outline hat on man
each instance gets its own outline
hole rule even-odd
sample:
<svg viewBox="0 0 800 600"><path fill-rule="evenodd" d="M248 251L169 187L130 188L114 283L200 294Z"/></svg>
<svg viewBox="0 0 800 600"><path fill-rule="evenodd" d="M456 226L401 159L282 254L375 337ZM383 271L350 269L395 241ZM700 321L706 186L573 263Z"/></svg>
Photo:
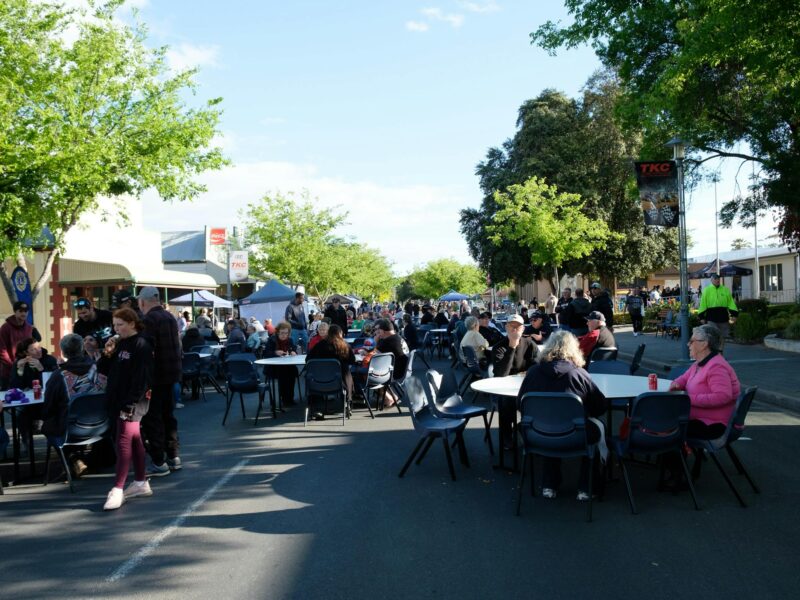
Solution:
<svg viewBox="0 0 800 600"><path fill-rule="evenodd" d="M589 314L586 318L587 321L593 320L597 320L605 324L606 320L605 317L602 312L598 311L593 311L589 313Z"/></svg>
<svg viewBox="0 0 800 600"><path fill-rule="evenodd" d="M146 286L142 288L137 297L138 300L146 300L153 301L151 300L160 301L160 296L159 292L157 288L153 286Z"/></svg>
<svg viewBox="0 0 800 600"><path fill-rule="evenodd" d="M595 282L591 284L590 289L601 289L602 286L601 286L599 282Z"/></svg>
<svg viewBox="0 0 800 600"><path fill-rule="evenodd" d="M112 296L112 306L116 308L120 306L126 302L130 301L134 298L132 292L129 290L117 290Z"/></svg>
<svg viewBox="0 0 800 600"><path fill-rule="evenodd" d="M507 323L513 323L511 322L517 323L522 325L526 324L522 316L517 314L514 315L508 318Z"/></svg>
<svg viewBox="0 0 800 600"><path fill-rule="evenodd" d="M529 319L532 321L536 319L543 319L545 315L541 312L537 310L538 311L534 311L529 315Z"/></svg>
<svg viewBox="0 0 800 600"><path fill-rule="evenodd" d="M19 301L14 302L13 307L13 311L15 312L21 310L29 310L29 306L27 302L17 300Z"/></svg>
<svg viewBox="0 0 800 600"><path fill-rule="evenodd" d="M76 308L91 308L92 306L92 302L88 299L84 297L80 297L74 302L73 306Z"/></svg>
<svg viewBox="0 0 800 600"><path fill-rule="evenodd" d="M711 279L719 279L720 277L721 276L717 273L711 273L710 276Z"/></svg>

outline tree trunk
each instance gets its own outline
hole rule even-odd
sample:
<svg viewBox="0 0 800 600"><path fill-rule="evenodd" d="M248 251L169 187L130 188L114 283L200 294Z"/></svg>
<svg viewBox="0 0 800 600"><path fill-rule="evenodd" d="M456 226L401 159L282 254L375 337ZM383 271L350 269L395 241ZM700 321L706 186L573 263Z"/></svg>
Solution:
<svg viewBox="0 0 800 600"><path fill-rule="evenodd" d="M555 296L560 297L560 279L557 266L554 266L554 281L551 281L551 287Z"/></svg>
<svg viewBox="0 0 800 600"><path fill-rule="evenodd" d="M54 249L49 251L44 267L36 283L33 287L31 293L32 301L35 301L38 295L47 282L51 279L53 266L55 261L59 254L59 249Z"/></svg>

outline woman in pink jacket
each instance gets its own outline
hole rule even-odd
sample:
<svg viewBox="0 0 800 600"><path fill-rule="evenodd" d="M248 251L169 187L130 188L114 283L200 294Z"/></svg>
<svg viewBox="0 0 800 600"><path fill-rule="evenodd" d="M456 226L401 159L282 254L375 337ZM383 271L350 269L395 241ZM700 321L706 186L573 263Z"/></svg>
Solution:
<svg viewBox="0 0 800 600"><path fill-rule="evenodd" d="M687 438L714 439L723 435L734 409L737 398L740 392L740 385L734 370L719 352L721 340L719 330L712 325L703 325L693 329L689 345L690 356L696 361L688 370L671 384L670 390L686 390L692 403Z"/></svg>

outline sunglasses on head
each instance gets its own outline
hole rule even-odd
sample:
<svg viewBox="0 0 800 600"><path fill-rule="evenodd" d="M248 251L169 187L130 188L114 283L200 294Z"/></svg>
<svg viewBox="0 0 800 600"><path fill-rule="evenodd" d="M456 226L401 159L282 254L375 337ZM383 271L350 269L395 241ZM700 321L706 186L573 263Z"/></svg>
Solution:
<svg viewBox="0 0 800 600"><path fill-rule="evenodd" d="M82 300L81 301L77 301L73 303L74 308L90 307L90 303L86 301Z"/></svg>

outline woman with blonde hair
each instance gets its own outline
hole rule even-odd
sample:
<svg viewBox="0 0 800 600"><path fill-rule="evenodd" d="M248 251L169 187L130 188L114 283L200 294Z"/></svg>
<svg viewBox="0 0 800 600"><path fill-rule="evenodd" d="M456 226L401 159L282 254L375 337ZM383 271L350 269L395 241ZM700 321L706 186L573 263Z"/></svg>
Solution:
<svg viewBox="0 0 800 600"><path fill-rule="evenodd" d="M586 433L589 444L600 441L601 432L598 426L589 417L595 418L602 417L607 411L608 403L603 393L599 390L583 367L585 363L577 338L571 333L566 331L557 331L551 335L536 359L537 363L528 370L517 397L518 401L528 392L567 392L576 394L582 401L587 421ZM543 457L542 495L546 498L555 498L561 481L560 458ZM585 456L582 460L577 500L587 501L593 491L588 489L589 460ZM599 476L594 478L595 483L601 481Z"/></svg>

